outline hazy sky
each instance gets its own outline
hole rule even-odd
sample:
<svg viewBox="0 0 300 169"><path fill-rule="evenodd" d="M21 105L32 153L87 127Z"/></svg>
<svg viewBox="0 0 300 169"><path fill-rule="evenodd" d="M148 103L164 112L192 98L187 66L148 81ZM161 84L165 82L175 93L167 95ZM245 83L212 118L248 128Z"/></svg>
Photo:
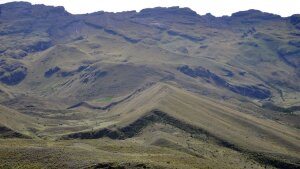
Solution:
<svg viewBox="0 0 300 169"><path fill-rule="evenodd" d="M71 13L76 14L89 13L97 11L102 11L118 12L122 11L135 10L139 11L144 8L157 7L157 6L168 7L173 6L188 7L202 15L207 13L211 13L216 16L230 15L234 12L251 9L257 9L262 11L267 12L278 14L282 16L289 16L296 13L300 14L300 0L26 0L29 2L36 4L42 4L58 6L64 6L67 11ZM13 1L11 0L0 0L0 4Z"/></svg>

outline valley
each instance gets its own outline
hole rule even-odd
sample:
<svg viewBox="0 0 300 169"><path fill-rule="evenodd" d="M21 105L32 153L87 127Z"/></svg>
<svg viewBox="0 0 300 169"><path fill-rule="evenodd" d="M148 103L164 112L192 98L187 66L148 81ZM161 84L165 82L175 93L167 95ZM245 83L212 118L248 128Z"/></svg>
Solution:
<svg viewBox="0 0 300 169"><path fill-rule="evenodd" d="M68 13L64 8L41 5L35 5L25 2L13 2L0 5L0 168L114 168L118 169L137 168L250 168L272 168L289 169L300 168L300 39L300 15L296 14L288 17L252 10L237 12L230 16L216 17L210 14L200 15L188 8L173 7L144 9L139 12L131 11L117 13L103 12L76 15Z"/></svg>

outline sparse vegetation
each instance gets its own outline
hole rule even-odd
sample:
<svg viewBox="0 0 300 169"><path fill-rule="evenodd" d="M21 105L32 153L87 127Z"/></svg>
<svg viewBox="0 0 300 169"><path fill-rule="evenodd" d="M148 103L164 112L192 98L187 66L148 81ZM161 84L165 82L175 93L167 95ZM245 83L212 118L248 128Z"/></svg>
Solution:
<svg viewBox="0 0 300 169"><path fill-rule="evenodd" d="M295 15L285 18L275 15L254 10L238 12L229 17L215 17L209 14L201 16L189 9L176 7L143 9L139 12L129 12L113 13L99 12L90 14L72 15L62 7L53 7L42 5L34 5L24 2L13 2L0 5L0 153L0 168L116 168L120 169L135 168L180 169L207 168L285 168L299 168L300 154L300 128L299 99L300 95L299 24L299 16Z"/></svg>

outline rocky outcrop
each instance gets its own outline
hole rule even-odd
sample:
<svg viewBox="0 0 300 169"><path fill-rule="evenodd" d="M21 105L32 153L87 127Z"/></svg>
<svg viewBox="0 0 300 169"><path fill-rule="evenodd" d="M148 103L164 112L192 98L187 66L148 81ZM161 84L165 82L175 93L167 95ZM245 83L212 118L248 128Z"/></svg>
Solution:
<svg viewBox="0 0 300 169"><path fill-rule="evenodd" d="M27 56L27 53L24 51L20 49L7 49L6 51L0 54L0 56L6 56L16 59L21 59L26 56Z"/></svg>
<svg viewBox="0 0 300 169"><path fill-rule="evenodd" d="M70 15L64 8L65 7L58 6L60 7L56 7L41 5L33 5L27 2L11 2L4 4L0 5L1 10L1 14L0 17L5 19L20 18L32 17L37 18L53 18L61 16L65 16Z"/></svg>
<svg viewBox="0 0 300 169"><path fill-rule="evenodd" d="M172 30L169 30L167 33L171 36L178 36L185 39L195 42L199 42L204 40L206 39L205 37L195 36L180 32Z"/></svg>
<svg viewBox="0 0 300 169"><path fill-rule="evenodd" d="M8 85L15 85L19 84L22 80L24 80L27 74L27 68L22 64L18 62L9 61L9 62L5 60L1 60L0 63L0 81L5 84Z"/></svg>
<svg viewBox="0 0 300 169"><path fill-rule="evenodd" d="M26 42L18 44L18 42L16 42L16 46L10 47L12 46L7 47L3 52L0 52L0 56L7 56L16 59L21 59L31 53L43 51L49 48L53 45L51 41L37 41L33 42ZM13 34L16 33L21 33L19 32L0 32L0 35L4 34L7 35L11 33ZM28 33L27 31L26 34ZM23 31L22 33L24 33Z"/></svg>
<svg viewBox="0 0 300 169"><path fill-rule="evenodd" d="M190 67L186 65L184 66L178 67L177 70L191 77L195 78L199 77L205 79L209 81L213 81L217 86L220 86L225 88L235 93L245 96L258 99L266 99L270 97L271 96L271 92L269 90L261 88L257 86L249 85L245 85L241 86L235 85L229 83L224 79L214 73L210 72L210 70L204 68L199 66L194 69L190 68Z"/></svg>
<svg viewBox="0 0 300 169"><path fill-rule="evenodd" d="M249 41L247 42L238 42L238 45L242 45L252 47L258 48L260 46L258 44L254 42ZM242 37L246 36L248 36L244 34Z"/></svg>
<svg viewBox="0 0 300 169"><path fill-rule="evenodd" d="M181 67L179 67L176 69L183 73L194 78L199 77L203 77L208 78L210 76L210 72L207 70L201 67L198 67L193 70L194 69L189 68L189 66L185 65Z"/></svg>
<svg viewBox="0 0 300 169"><path fill-rule="evenodd" d="M296 15L292 15L290 18L290 23L296 27L298 29L300 29L300 14L294 14Z"/></svg>
<svg viewBox="0 0 300 169"><path fill-rule="evenodd" d="M105 77L108 73L107 71L101 70L96 67L88 65L82 65L77 68L77 69L69 71L64 70L57 66L49 69L45 72L44 73L44 77L46 78L50 78L54 76L59 77L63 77L63 78L67 77L71 77L77 75L79 75L80 79L80 82L83 83L94 82L99 78Z"/></svg>
<svg viewBox="0 0 300 169"><path fill-rule="evenodd" d="M253 37L256 39L259 39L271 44L271 42L274 42L275 41L274 37L273 37L270 35L264 33L258 32L254 34L253 33Z"/></svg>
<svg viewBox="0 0 300 169"><path fill-rule="evenodd" d="M280 57L282 61L283 61L287 64L295 68L299 67L300 65L300 56L299 58L300 52L300 48L299 48L292 46L282 46L284 47L280 47L277 52L279 57ZM296 44L297 46L297 43Z"/></svg>
<svg viewBox="0 0 300 169"><path fill-rule="evenodd" d="M255 10L251 9L251 10L237 12L232 14L232 19L241 19L245 20L242 22L250 23L254 23L252 22L260 20L263 21L268 21L276 19L280 19L281 17L278 15L273 14L259 11L260 10Z"/></svg>
<svg viewBox="0 0 300 169"><path fill-rule="evenodd" d="M83 65L79 67L75 70L71 71L63 71L59 72L59 74L58 75L62 77L66 77L75 75L76 74L81 72L89 66L87 65Z"/></svg>
<svg viewBox="0 0 300 169"><path fill-rule="evenodd" d="M187 48L185 47L181 47L177 48L177 51L183 54L188 54L189 52Z"/></svg>
<svg viewBox="0 0 300 169"><path fill-rule="evenodd" d="M23 28L12 30L5 30L5 29L0 31L0 35L2 36L16 34L23 33L24 34L28 34L32 32L33 31L29 28L23 27Z"/></svg>
<svg viewBox="0 0 300 169"><path fill-rule="evenodd" d="M229 89L232 91L241 95L253 98L262 99L266 99L270 97L271 96L271 92L268 90L260 88L256 86L251 85L249 86L243 86L229 85L228 88Z"/></svg>
<svg viewBox="0 0 300 169"><path fill-rule="evenodd" d="M292 113L296 111L300 111L300 106L298 106L284 107L278 106L270 102L267 102L263 104L262 107L267 109L279 112L286 113Z"/></svg>
<svg viewBox="0 0 300 169"><path fill-rule="evenodd" d="M137 13L136 17L163 17L167 15L173 15L190 16L192 17L199 16L196 12L191 10L192 9L187 8L173 7L166 8L162 7L155 7L157 8L153 8L145 9L142 10L138 13Z"/></svg>
<svg viewBox="0 0 300 169"><path fill-rule="evenodd" d="M89 67L83 71L83 72L80 76L82 84L83 83L94 82L99 78L105 77L108 73L107 71L101 70L95 67L91 66L92 67Z"/></svg>
<svg viewBox="0 0 300 169"><path fill-rule="evenodd" d="M227 69L223 68L222 67L222 71L226 74L223 74L223 76L232 77L234 76L234 73L231 71Z"/></svg>
<svg viewBox="0 0 300 169"><path fill-rule="evenodd" d="M14 131L11 129L4 126L1 126L0 124L0 138L29 138L29 137L22 134L18 132Z"/></svg>
<svg viewBox="0 0 300 169"><path fill-rule="evenodd" d="M109 34L116 36L118 36L122 38L126 41L130 43L137 43L141 40L140 39L136 39L125 35L114 30L106 28L105 27L101 25L88 22L85 22L85 24L96 29L100 29L104 31Z"/></svg>
<svg viewBox="0 0 300 169"><path fill-rule="evenodd" d="M255 27L253 27L249 29L245 31L244 31L243 35L240 37L245 38L254 34L255 32L256 34L256 30Z"/></svg>
<svg viewBox="0 0 300 169"><path fill-rule="evenodd" d="M38 41L36 42L35 42L32 44L26 47L25 47L24 51L29 53L42 51L47 49L51 47L52 46L52 42L50 41Z"/></svg>
<svg viewBox="0 0 300 169"><path fill-rule="evenodd" d="M81 72L89 66L87 65L83 65L79 67L75 70L69 71L65 71L60 68L56 66L56 67L51 68L44 73L44 77L49 78L53 76L55 74L60 77L64 77L73 76L76 74Z"/></svg>
<svg viewBox="0 0 300 169"><path fill-rule="evenodd" d="M61 70L60 68L56 66L56 67L51 68L44 73L44 77L49 78L53 75Z"/></svg>

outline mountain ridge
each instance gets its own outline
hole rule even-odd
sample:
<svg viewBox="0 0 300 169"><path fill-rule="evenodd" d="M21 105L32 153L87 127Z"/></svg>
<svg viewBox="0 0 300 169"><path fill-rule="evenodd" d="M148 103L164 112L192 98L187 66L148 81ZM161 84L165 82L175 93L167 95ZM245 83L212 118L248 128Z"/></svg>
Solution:
<svg viewBox="0 0 300 169"><path fill-rule="evenodd" d="M69 13L62 7L54 7L43 5L34 5L24 2L0 4L0 153L0 168L114 168L271 168L299 168L300 90L300 17L296 14L289 17L284 17L255 10L237 12L231 16L215 17L210 14L200 15L188 8L173 7L167 8L162 7L117 13L101 12L74 15Z"/></svg>
<svg viewBox="0 0 300 169"><path fill-rule="evenodd" d="M275 17L276 18L280 17L281 18L289 18L293 16L299 15L300 13L296 13L289 16L283 17L281 17L280 15L272 13L266 12L261 11L256 9L250 9L242 11L238 11L231 14L232 15L215 16L208 12L208 13L201 15L198 14L194 11L188 7L170 6L172 7L160 7L146 8L139 11L133 10L117 12L101 11L97 11L89 13L83 14L71 14L74 15L81 15L98 14L109 13L113 14L128 13L135 13L135 14L148 11L149 12L167 11L172 13L172 11L176 12L176 11L180 12L176 14L180 14L181 11L183 15L184 14L191 14L194 16L212 16L215 18L229 17L236 16L241 16L255 14L263 14ZM0 4L3 7L16 7L20 8L33 7L50 7L54 9L59 9L62 11L66 11L64 7L62 6L55 6L39 4L33 4L29 2L25 1L14 1L16 2L12 2L4 3ZM67 12L70 14L72 13Z"/></svg>

